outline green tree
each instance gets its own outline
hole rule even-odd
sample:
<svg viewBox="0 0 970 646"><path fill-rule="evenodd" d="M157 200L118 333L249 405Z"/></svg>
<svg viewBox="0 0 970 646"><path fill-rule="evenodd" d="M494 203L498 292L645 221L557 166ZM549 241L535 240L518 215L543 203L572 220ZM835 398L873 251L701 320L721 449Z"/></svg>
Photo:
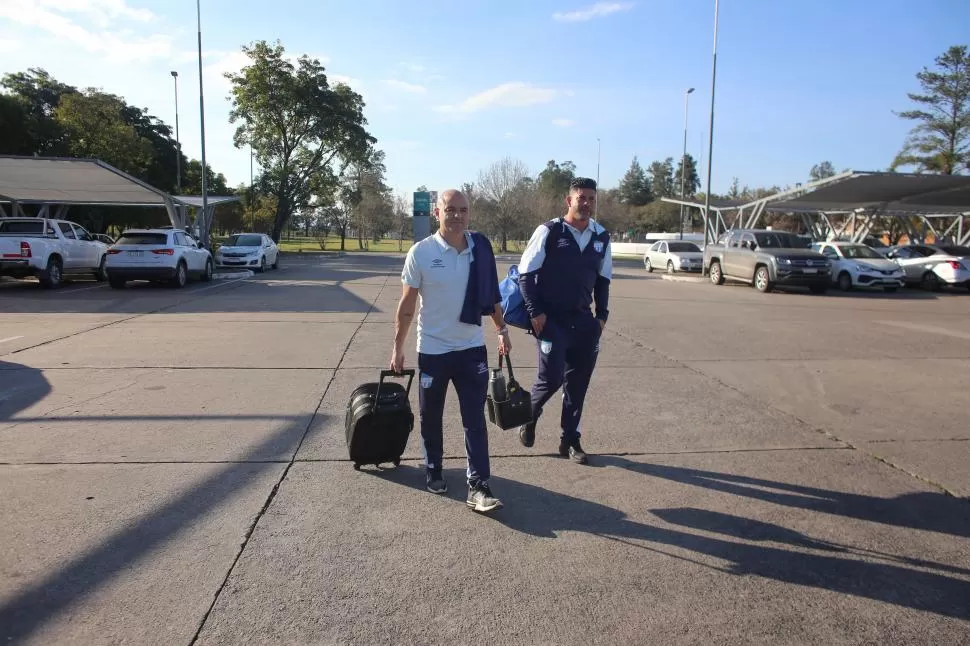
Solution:
<svg viewBox="0 0 970 646"><path fill-rule="evenodd" d="M234 142L237 148L251 146L264 173L265 186L278 202L271 235L277 241L293 211L308 207L316 186L330 186L334 175L331 165L336 161L350 162L363 159L369 147L377 141L366 132L362 97L343 84L330 85L321 62L302 55L295 66L285 58L283 47L278 41L274 47L260 41L242 50L251 62L237 74L225 74L232 84L230 123L241 122L235 133Z"/></svg>
<svg viewBox="0 0 970 646"><path fill-rule="evenodd" d="M73 93L63 95L54 113L55 119L66 135L67 152L73 156L99 159L129 174L139 176L151 165L153 150L149 141L139 136L134 127L127 123L123 117L124 102L116 97L89 90L87 94Z"/></svg>
<svg viewBox="0 0 970 646"><path fill-rule="evenodd" d="M575 177L576 165L570 161L566 161L560 164L553 160L549 160L545 169L540 172L536 179L537 189L545 195L560 199L564 198L568 192L570 183Z"/></svg>
<svg viewBox="0 0 970 646"><path fill-rule="evenodd" d="M31 136L27 111L23 101L19 96L8 94L0 94L0 154L23 155L32 155L35 149L34 140Z"/></svg>
<svg viewBox="0 0 970 646"><path fill-rule="evenodd" d="M666 197L673 197L679 195L679 183L675 185L673 174L673 159L668 157L665 161L653 161L647 171L650 179L650 188L651 192L655 198Z"/></svg>
<svg viewBox="0 0 970 646"><path fill-rule="evenodd" d="M68 155L67 136L54 114L63 96L78 93L78 89L55 80L45 69L31 68L27 71L5 75L0 83L5 89L22 100L22 105L26 115L25 124L31 143L30 154L44 155Z"/></svg>
<svg viewBox="0 0 970 646"><path fill-rule="evenodd" d="M619 201L623 204L634 206L642 206L652 202L653 196L648 179L636 156L634 156L630 166L617 188Z"/></svg>
<svg viewBox="0 0 970 646"><path fill-rule="evenodd" d="M892 170L905 166L915 167L918 171L951 175L970 170L970 57L967 46L953 46L935 60L937 71L925 68L916 75L922 89L923 94L907 93L910 99L922 107L896 114L902 118L917 122L891 165Z"/></svg>
<svg viewBox="0 0 970 646"><path fill-rule="evenodd" d="M682 172L686 171L683 176L683 194L687 199L695 195L701 184L697 170L696 161L689 153L686 157L686 170L685 168L684 159L678 162L676 171L673 178L676 197L681 197Z"/></svg>
<svg viewBox="0 0 970 646"><path fill-rule="evenodd" d="M818 181L836 175L834 167L830 161L824 161L813 166L810 171L810 181Z"/></svg>

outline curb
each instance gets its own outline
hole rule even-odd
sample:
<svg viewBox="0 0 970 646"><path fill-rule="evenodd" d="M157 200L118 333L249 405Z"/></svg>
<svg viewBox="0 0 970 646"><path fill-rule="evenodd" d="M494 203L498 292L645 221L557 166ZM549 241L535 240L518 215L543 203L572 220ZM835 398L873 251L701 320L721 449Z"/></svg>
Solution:
<svg viewBox="0 0 970 646"><path fill-rule="evenodd" d="M662 274L661 278L668 281L690 283L703 283L708 282L708 278L701 276L683 276L666 274Z"/></svg>
<svg viewBox="0 0 970 646"><path fill-rule="evenodd" d="M220 272L214 272L212 276L212 280L228 280L252 277L255 275L253 271L249 270L242 271Z"/></svg>

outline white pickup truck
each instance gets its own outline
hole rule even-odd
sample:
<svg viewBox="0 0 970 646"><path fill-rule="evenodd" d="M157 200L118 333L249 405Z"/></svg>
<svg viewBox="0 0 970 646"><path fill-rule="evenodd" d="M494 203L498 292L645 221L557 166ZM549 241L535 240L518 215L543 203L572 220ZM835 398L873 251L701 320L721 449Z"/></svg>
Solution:
<svg viewBox="0 0 970 646"><path fill-rule="evenodd" d="M66 275L92 275L99 281L106 280L105 261L108 245L97 240L81 226L70 221L29 217L25 218L0 218L0 275L21 278L36 276L43 287L50 288L59 286Z"/></svg>

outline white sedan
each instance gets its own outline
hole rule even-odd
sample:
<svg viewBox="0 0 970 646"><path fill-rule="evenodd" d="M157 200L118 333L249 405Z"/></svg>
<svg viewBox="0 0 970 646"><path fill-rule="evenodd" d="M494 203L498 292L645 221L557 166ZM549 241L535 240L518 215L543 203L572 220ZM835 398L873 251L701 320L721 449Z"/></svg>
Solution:
<svg viewBox="0 0 970 646"><path fill-rule="evenodd" d="M647 272L651 272L655 269L664 269L671 274L677 271L690 272L700 272L702 267L703 251L693 242L674 240L660 240L649 247L644 256L644 265Z"/></svg>
<svg viewBox="0 0 970 646"><path fill-rule="evenodd" d="M213 273L213 263L210 253L181 229L158 229L130 230L124 232L114 245L108 248L105 267L110 287L117 289L123 288L128 281L136 280L165 281L180 289L186 285L190 277L197 277L203 281L211 281Z"/></svg>
<svg viewBox="0 0 970 646"><path fill-rule="evenodd" d="M255 269L261 272L265 271L268 266L278 270L279 264L279 248L272 238L264 234L254 233L241 233L230 236L216 251L215 259L218 266L223 267L245 267Z"/></svg>
<svg viewBox="0 0 970 646"><path fill-rule="evenodd" d="M854 288L882 288L888 292L893 292L904 285L905 275L903 268L896 262L884 257L874 249L864 244L836 241L812 243L812 248L826 256L830 260L832 281L837 284L842 291L848 291Z"/></svg>
<svg viewBox="0 0 970 646"><path fill-rule="evenodd" d="M970 248L964 246L945 244L911 244L891 248L887 255L900 265L906 273L906 283L919 283L924 289L935 291L945 285L970 289Z"/></svg>

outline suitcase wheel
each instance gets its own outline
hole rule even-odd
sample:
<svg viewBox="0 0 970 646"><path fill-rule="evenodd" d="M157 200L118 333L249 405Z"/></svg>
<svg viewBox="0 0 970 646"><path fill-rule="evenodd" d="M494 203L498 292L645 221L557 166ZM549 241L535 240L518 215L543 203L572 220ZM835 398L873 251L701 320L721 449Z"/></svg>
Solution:
<svg viewBox="0 0 970 646"><path fill-rule="evenodd" d="M359 471L361 467L361 464L357 463L354 463L353 465L354 469Z"/></svg>
<svg viewBox="0 0 970 646"><path fill-rule="evenodd" d="M400 466L400 462L401 462L400 458L393 460L393 463L395 467L396 468Z"/></svg>

